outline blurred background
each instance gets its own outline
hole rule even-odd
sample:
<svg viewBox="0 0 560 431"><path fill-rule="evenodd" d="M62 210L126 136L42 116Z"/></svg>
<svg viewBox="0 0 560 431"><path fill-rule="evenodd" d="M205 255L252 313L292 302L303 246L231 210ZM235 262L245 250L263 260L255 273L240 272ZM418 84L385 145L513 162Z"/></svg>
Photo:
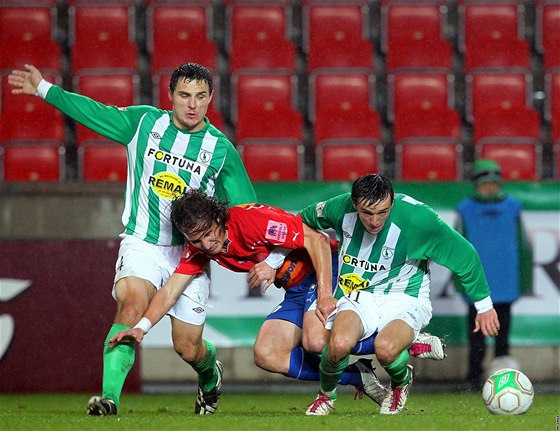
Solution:
<svg viewBox="0 0 560 431"><path fill-rule="evenodd" d="M383 172L395 181L395 187L433 206L448 223L453 224L455 205L472 191L468 178L473 161L489 157L502 165L505 190L523 202L534 254L534 291L515 305L512 335L513 354L531 380L559 387L560 375L560 0L252 0L32 0L0 0L0 309L0 391L97 391L101 383L101 346L115 311L110 292L117 250L126 174L125 148L73 123L38 98L11 95L6 78L11 70L33 63L50 82L110 105L148 104L170 109L167 91L171 71L183 62L200 62L214 73L215 95L207 117L230 138L241 154L260 201L295 211L310 203L348 190L352 181L366 172ZM279 290L263 296L249 292L243 280L214 268L212 295L216 306L209 316L206 336L216 342L231 381L284 381L282 377L260 372L252 363L251 345L262 319L279 300ZM434 268L434 320L429 330L447 338L451 355L444 363L419 362L419 381L461 382L466 372L465 304L449 286L449 275L441 268ZM188 382L195 378L172 350L167 321L163 321L141 350L125 389L140 390L143 384Z"/></svg>

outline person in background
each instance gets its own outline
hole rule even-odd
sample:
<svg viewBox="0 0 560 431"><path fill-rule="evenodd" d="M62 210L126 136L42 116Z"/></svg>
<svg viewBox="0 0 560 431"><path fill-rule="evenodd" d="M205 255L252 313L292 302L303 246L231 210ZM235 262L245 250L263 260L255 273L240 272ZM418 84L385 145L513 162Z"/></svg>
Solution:
<svg viewBox="0 0 560 431"><path fill-rule="evenodd" d="M487 279L493 304L500 318L501 329L495 338L494 360L491 368L495 369L509 367L516 368L520 366L509 355L509 341L512 304L519 299L522 291L532 291L532 257L531 248L522 221L522 204L512 197L505 194L502 189L502 176L499 164L490 159L480 159L473 164L472 181L475 189L473 195L463 200L457 207L458 216L456 229L472 244L479 254ZM469 347L469 365L467 380L472 389L479 390L484 381L483 362L486 351L486 343L483 335L479 332L474 332L476 312L473 303L466 298L469 307L467 323Z"/></svg>
<svg viewBox="0 0 560 431"><path fill-rule="evenodd" d="M380 414L398 414L404 409L414 378L414 370L409 361L409 348L422 328L428 325L432 315L429 262L433 261L448 268L457 276L477 310L475 331L480 331L486 336L496 336L500 326L479 258L473 246L457 232L440 219L433 209L410 196L394 192L390 180L382 174L366 174L355 181L350 192L308 206L300 213L305 224L316 229L334 229L340 241L339 254L338 285L334 297L338 299L335 311L325 318L327 328L331 330L328 342L321 354L319 394L306 411L306 415L328 415L337 399L337 386L340 374L347 365L352 347L358 342L377 332L374 344L376 358L391 378L391 388L381 404Z"/></svg>
<svg viewBox="0 0 560 431"><path fill-rule="evenodd" d="M185 63L175 69L170 80L168 95L173 104L171 112L150 106L115 107L105 105L84 96L67 91L44 80L39 70L31 65L25 65L25 70L14 70L8 77L9 84L13 86L12 93L39 97L76 121L105 137L127 147L128 173L122 222L125 227L120 245L112 294L117 303L116 316L106 338L103 351L103 379L101 396L94 396L89 399L86 410L89 415L117 415L122 389L126 378L135 361L134 343L122 343L113 347L107 343L119 331L130 328L138 322L154 296L175 270L184 249L184 236L174 228L170 219L172 199L190 189L200 189L208 194L221 196L233 205L256 201L256 195L237 150L224 134L212 125L206 116L213 94L213 79L208 69L196 63ZM216 411L221 391L222 364L216 360L216 348L201 336L206 313L206 304L193 301L193 297L208 298L210 280L204 271L191 282L191 291L197 292L191 297L182 297L170 312L174 349L198 374L198 393L194 410L196 414L211 414Z"/></svg>

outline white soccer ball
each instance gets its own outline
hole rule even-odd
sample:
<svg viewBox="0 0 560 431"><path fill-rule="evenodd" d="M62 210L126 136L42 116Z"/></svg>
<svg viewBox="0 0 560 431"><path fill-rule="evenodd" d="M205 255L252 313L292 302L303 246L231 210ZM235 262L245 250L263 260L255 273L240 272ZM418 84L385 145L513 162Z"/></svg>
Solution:
<svg viewBox="0 0 560 431"><path fill-rule="evenodd" d="M520 371L508 368L495 371L485 382L482 391L482 397L488 411L494 414L507 415L511 415L522 414L528 411L533 401L534 396L534 392L532 384L528 377Z"/></svg>

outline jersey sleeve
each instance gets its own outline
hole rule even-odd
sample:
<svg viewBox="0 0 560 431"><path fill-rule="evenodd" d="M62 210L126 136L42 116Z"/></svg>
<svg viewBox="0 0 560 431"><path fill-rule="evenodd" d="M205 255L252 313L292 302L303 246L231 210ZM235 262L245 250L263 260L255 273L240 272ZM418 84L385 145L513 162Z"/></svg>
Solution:
<svg viewBox="0 0 560 431"><path fill-rule="evenodd" d="M105 105L88 97L74 93L66 91L54 84L48 92L44 100L79 123L107 138L122 144L127 145L133 138L142 116L146 111L158 108L147 106L118 107Z"/></svg>
<svg viewBox="0 0 560 431"><path fill-rule="evenodd" d="M256 202L256 194L239 154L231 142L226 141L227 149L227 155L222 169L216 181L216 196L221 199L229 202L229 206Z"/></svg>
<svg viewBox="0 0 560 431"><path fill-rule="evenodd" d="M453 272L457 281L464 289L465 294L474 302L480 301L490 295L489 288L480 259L474 247L460 234L448 225L430 208L422 204L418 206L417 214L409 220L411 224L408 237L409 248L408 252L411 259L429 259L447 268Z"/></svg>
<svg viewBox="0 0 560 431"><path fill-rule="evenodd" d="M191 246L187 246L185 250L175 271L176 273L188 275L195 275L200 274L204 271L204 267L207 265L211 258L208 255L196 248Z"/></svg>
<svg viewBox="0 0 560 431"><path fill-rule="evenodd" d="M303 222L310 227L321 230L331 228L336 229L337 222L343 214L352 210L350 193L346 193L327 200L309 205L300 212Z"/></svg>

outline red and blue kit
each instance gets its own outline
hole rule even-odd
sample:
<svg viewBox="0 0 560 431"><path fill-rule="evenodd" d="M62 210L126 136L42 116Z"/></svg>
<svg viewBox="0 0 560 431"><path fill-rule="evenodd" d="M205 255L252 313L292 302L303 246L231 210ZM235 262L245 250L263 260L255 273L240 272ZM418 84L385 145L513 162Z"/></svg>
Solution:
<svg viewBox="0 0 560 431"><path fill-rule="evenodd" d="M215 260L219 265L236 272L248 272L255 264L264 260L276 246L288 249L299 249L304 248L304 236L302 218L298 215L294 215L279 208L260 204L245 204L229 208L229 218L226 224L228 240L225 249L214 255L208 254L190 244L187 247L175 272L188 275L202 274L204 268L210 260Z"/></svg>

